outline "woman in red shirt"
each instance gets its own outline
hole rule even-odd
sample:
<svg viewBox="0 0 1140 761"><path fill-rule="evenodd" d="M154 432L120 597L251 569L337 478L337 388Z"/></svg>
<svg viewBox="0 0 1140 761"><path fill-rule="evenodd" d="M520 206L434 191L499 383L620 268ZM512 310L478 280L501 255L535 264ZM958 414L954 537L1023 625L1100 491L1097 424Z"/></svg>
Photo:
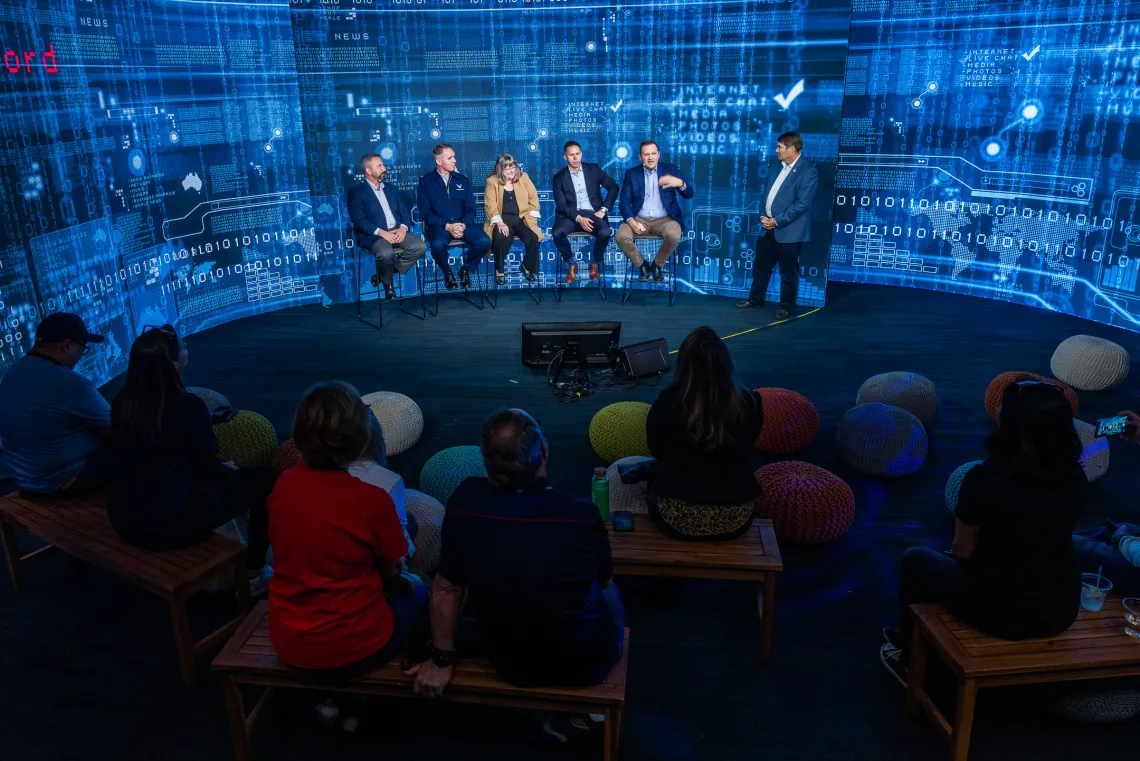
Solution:
<svg viewBox="0 0 1140 761"><path fill-rule="evenodd" d="M427 586L409 583L401 578L408 547L393 501L384 489L351 476L346 468L363 454L370 440L368 409L355 388L343 382L319 383L308 390L295 415L292 434L304 461L281 475L269 500L269 537L273 549L275 570L269 592L269 631L278 657L297 668L336 671L339 676L362 673L386 662L399 651L427 607Z"/></svg>

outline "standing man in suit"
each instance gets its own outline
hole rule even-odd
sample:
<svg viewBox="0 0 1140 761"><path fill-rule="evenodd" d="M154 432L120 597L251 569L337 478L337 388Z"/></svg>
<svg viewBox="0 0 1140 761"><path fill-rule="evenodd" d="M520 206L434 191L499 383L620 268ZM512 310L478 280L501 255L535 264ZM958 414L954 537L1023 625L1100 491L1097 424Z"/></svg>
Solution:
<svg viewBox="0 0 1140 761"><path fill-rule="evenodd" d="M599 280L599 269L611 236L611 230L607 217L608 211L614 207L619 189L618 183L596 164L582 162L582 151L579 143L572 140L564 144L564 158L568 165L553 177L553 193L557 215L551 231L554 244L565 262L569 265L565 280L568 284L576 281L578 266L573 261L573 253L566 235L585 232L593 235L595 239L589 271L589 280ZM602 198L601 188L606 189L606 198Z"/></svg>
<svg viewBox="0 0 1140 761"><path fill-rule="evenodd" d="M775 314L777 319L786 319L795 306L800 272L799 257L804 242L810 241L811 221L811 208L819 181L818 172L813 163L801 156L803 141L799 133L787 132L777 138L776 154L780 163L779 172L775 164L770 168L769 177L773 178L764 196L764 214L760 219L763 230L757 242L752 284L748 298L740 301L736 306L743 308L763 306L773 268L778 262L781 276L780 307Z"/></svg>
<svg viewBox="0 0 1140 761"><path fill-rule="evenodd" d="M445 275L445 287L452 291L461 285L465 289L471 286L469 267L478 265L490 248L490 239L475 223L476 208L470 180L456 171L456 154L450 145L440 144L433 149L435 169L422 177L419 183L417 194L419 212L424 225L423 230L433 258ZM448 260L448 244L454 240L461 240L468 244L457 284Z"/></svg>
<svg viewBox="0 0 1140 761"><path fill-rule="evenodd" d="M349 190L347 200L349 215L356 233L357 245L372 252L375 258L377 280L383 285L385 299L396 299L396 293L393 284L393 270L403 274L409 271L426 252L426 245L420 237L410 233L413 220L396 187L385 183L386 168L379 154L366 154L360 158L360 166L366 180Z"/></svg>
<svg viewBox="0 0 1140 761"><path fill-rule="evenodd" d="M695 190L681 178L678 166L660 161L659 148L654 140L643 140L640 145L639 154L642 165L627 170L622 182L619 199L619 207L623 221L616 234L617 245L639 271L639 280L647 281L651 274L656 283L664 280L662 267L677 247L685 230L684 221L678 198L692 199ZM634 235L652 235L663 239L651 265L647 262L634 243Z"/></svg>

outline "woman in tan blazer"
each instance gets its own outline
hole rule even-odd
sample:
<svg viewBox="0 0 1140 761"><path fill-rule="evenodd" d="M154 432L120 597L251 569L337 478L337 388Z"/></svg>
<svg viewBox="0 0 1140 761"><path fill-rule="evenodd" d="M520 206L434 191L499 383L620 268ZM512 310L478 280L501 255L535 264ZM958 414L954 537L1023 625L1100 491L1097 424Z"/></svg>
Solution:
<svg viewBox="0 0 1140 761"><path fill-rule="evenodd" d="M543 234L538 224L540 216L537 192L530 178L521 170L513 157L505 153L500 155L492 172L487 178L484 198L486 217L484 230L491 238L491 249L494 257L495 279L500 286L506 283L504 263L516 235L525 244L525 254L519 270L529 283L534 281L539 268L539 247Z"/></svg>

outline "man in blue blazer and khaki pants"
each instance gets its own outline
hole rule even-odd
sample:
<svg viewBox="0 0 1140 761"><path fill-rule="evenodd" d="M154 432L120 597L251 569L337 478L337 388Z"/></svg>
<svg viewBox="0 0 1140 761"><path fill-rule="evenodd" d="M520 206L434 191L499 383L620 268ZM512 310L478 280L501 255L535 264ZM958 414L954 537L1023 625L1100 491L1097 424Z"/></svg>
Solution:
<svg viewBox="0 0 1140 761"><path fill-rule="evenodd" d="M681 178L679 168L672 164L659 161L659 149L654 140L645 140L640 144L639 154L642 165L626 170L619 196L619 208L623 221L615 236L618 247L639 270L639 280L646 281L651 275L657 283L664 279L662 268L677 247L685 230L684 220L678 197L690 199L694 196L694 188ZM652 263L647 263L633 241L636 234L662 237L662 242Z"/></svg>
<svg viewBox="0 0 1140 761"><path fill-rule="evenodd" d="M410 232L413 221L395 186L384 182L386 168L378 154L365 154L359 162L366 180L348 191L347 202L349 215L353 224L357 245L375 255L377 279L383 286L386 300L396 298L393 282L393 270L403 274L409 271L426 252L426 246L422 239Z"/></svg>
<svg viewBox="0 0 1140 761"><path fill-rule="evenodd" d="M787 132L777 138L776 155L780 162L779 172L774 164L769 173L771 180L762 200L763 210L760 220L763 230L758 240L753 267L753 280L748 298L740 301L736 306L743 308L763 306L774 266L779 263L781 278L780 307L775 314L777 319L786 319L795 306L798 290L800 267L799 258L803 243L810 241L811 223L811 208L820 177L813 163L801 156L803 141L799 133Z"/></svg>

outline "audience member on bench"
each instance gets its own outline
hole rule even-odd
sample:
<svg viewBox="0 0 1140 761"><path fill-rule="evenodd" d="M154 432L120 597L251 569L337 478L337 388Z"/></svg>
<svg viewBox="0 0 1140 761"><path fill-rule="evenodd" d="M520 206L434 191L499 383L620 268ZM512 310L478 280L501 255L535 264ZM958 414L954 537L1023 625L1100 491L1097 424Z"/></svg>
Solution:
<svg viewBox="0 0 1140 761"><path fill-rule="evenodd" d="M672 384L661 393L648 414L647 429L649 451L656 458L649 490L649 511L667 533L678 538L710 540L730 538L743 534L751 524L759 489L749 458L764 421L761 397L742 386L736 378L733 360L723 341L708 327L700 327L689 334L680 346Z"/></svg>
<svg viewBox="0 0 1140 761"><path fill-rule="evenodd" d="M147 328L132 344L125 384L112 403L112 430L106 492L108 516L117 533L129 544L152 550L180 549L207 540L215 529L249 512L247 563L252 594L263 594L271 571L264 567L268 548L266 502L278 474L270 468L237 468L232 462L222 462L208 409L201 399L185 390L179 371L188 361L186 346L171 325Z"/></svg>
<svg viewBox="0 0 1140 761"><path fill-rule="evenodd" d="M402 575L408 547L393 501L386 490L350 474L349 467L360 460L372 440L368 410L354 386L332 381L311 386L296 411L292 434L304 461L282 473L269 500L269 534L274 552L274 574L270 586L268 614L270 639L279 658L294 667L321 671L334 678L354 676L383 664L399 651L427 605L427 586Z"/></svg>
<svg viewBox="0 0 1140 761"><path fill-rule="evenodd" d="M370 409L368 413L370 436L370 441L362 456L348 467L349 474L365 482L383 489L392 499L409 547L408 558L415 553L413 540L416 533L415 516L407 512L405 487L401 476L386 468L386 444L380 422Z"/></svg>
<svg viewBox="0 0 1140 761"><path fill-rule="evenodd" d="M101 490L105 476L105 453L101 450L102 438L110 433L110 406L92 382L73 370L94 343L104 342L104 336L89 332L83 320L76 314L58 312L47 316L37 325L35 342L31 350L5 373L0 381L0 443L3 463L9 475L24 493L40 496L76 497Z"/></svg>
<svg viewBox="0 0 1140 761"><path fill-rule="evenodd" d="M1073 541L1079 565L1083 572L1101 572L1113 582L1114 590L1124 596L1140 596L1140 525L1129 523L1117 525L1108 522L1105 528L1074 534ZM1140 445L1140 417L1130 410L1117 413L1128 418L1127 430L1119 436Z"/></svg>
<svg viewBox="0 0 1140 761"><path fill-rule="evenodd" d="M888 641L881 649L881 661L899 681L906 683L902 649L909 647L912 627L911 604L942 603L955 617L993 636L1013 640L1055 636L1069 628L1079 614L1080 574L1070 536L1085 505L1088 483L1079 462L1082 449L1068 404L1058 386L1039 381L1024 381L1007 387L998 416L998 426L987 442L988 459L967 472L960 489L952 550L948 554L922 547L910 548L902 557L899 586L902 628L889 627L883 634Z"/></svg>
<svg viewBox="0 0 1140 761"><path fill-rule="evenodd" d="M466 613L474 617L473 648L485 653L503 678L519 686L584 686L602 683L621 655L625 619L620 596L612 581L612 561L606 528L596 507L591 502L551 488L546 480L548 445L537 422L523 410L513 409L495 412L483 425L482 450L488 478L467 478L450 498L442 528L441 555L430 607L433 642L430 659L407 672L416 676L415 692L430 697L440 697L451 680L457 650L468 645L458 641L464 594L468 595Z"/></svg>

